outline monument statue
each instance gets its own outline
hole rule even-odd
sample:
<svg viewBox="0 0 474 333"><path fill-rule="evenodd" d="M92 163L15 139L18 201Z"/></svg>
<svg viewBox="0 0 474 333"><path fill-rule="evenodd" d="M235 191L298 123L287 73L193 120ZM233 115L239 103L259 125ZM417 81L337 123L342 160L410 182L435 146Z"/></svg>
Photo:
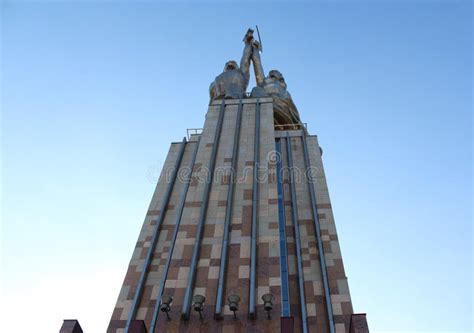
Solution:
<svg viewBox="0 0 474 333"><path fill-rule="evenodd" d="M249 29L244 37L245 45L239 68L236 61L232 60L228 61L225 65L223 73L217 76L211 84L209 89L211 101L217 99L236 99L245 97L246 91L249 81L250 73L249 75L250 61L253 50L253 48L251 44L253 39L253 30Z"/></svg>
<svg viewBox="0 0 474 333"><path fill-rule="evenodd" d="M251 92L251 97L257 98L271 96L274 100L274 121L275 125L280 125L301 124L300 116L296 107L292 100L290 93L287 90L287 86L283 76L278 70L271 70L266 78L265 76L260 56L260 46L258 42L253 42L252 59L257 85Z"/></svg>
<svg viewBox="0 0 474 333"><path fill-rule="evenodd" d="M245 97L246 90L249 82L249 71L250 63L252 60L257 86L251 91L251 97L255 98L264 97L272 97L274 100L274 121L275 125L301 125L301 120L297 108L293 102L282 74L277 70L271 70L266 78L265 76L260 56L261 43L253 38L253 29L248 29L244 39L245 45L239 68L235 61L228 61L224 68L224 72L217 76L210 86L210 95L211 101L216 99L241 98Z"/></svg>

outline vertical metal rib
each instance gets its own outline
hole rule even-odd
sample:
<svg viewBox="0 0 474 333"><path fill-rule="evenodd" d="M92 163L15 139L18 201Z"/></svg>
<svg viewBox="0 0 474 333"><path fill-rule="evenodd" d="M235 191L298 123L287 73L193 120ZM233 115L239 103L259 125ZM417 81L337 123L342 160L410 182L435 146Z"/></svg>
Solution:
<svg viewBox="0 0 474 333"><path fill-rule="evenodd" d="M257 242L258 204L259 188L258 173L260 154L260 102L258 98L256 103L255 124L254 158L253 175L252 211L251 238L251 254L250 277L250 285L249 306L248 306L250 318L255 318L255 310L256 304L255 300L256 284L256 273L257 251Z"/></svg>
<svg viewBox="0 0 474 333"><path fill-rule="evenodd" d="M327 312L329 323L330 333L334 333L335 329L332 306L331 298L328 279L326 263L325 259L324 250L322 242L321 232L317 209L317 205L315 192L314 185L310 168L311 167L306 140L306 136L303 134L301 138L303 143L305 165L307 181L310 193L311 205L314 224L318 246L319 253L320 259L320 264L323 277L323 284L325 293Z"/></svg>
<svg viewBox="0 0 474 333"><path fill-rule="evenodd" d="M215 318L218 319L222 317L222 310L224 298L225 278L227 262L227 258L229 238L229 227L230 227L233 209L233 202L235 183L235 175L237 167L238 152L240 136L241 120L243 104L241 99L237 113L233 146L230 174L230 180L228 189L226 211L224 225L224 231L222 243L221 255L216 302L215 311Z"/></svg>
<svg viewBox="0 0 474 333"><path fill-rule="evenodd" d="M287 157L289 172L289 181L291 197L292 215L292 221L295 237L296 251L297 265L298 283L300 300L301 310L301 317L302 323L303 333L307 333L308 331L307 316L305 294L304 287L304 280L302 260L301 253L301 242L299 226L298 219L298 212L296 192L294 180L293 169L293 163L292 152L291 139L288 131L286 136L287 146Z"/></svg>
<svg viewBox="0 0 474 333"><path fill-rule="evenodd" d="M286 216L284 204L284 200L282 175L281 143L280 139L276 139L276 148L277 154L276 158L277 178L278 204L279 226L279 238L280 260L281 291L281 317L290 317L291 314L290 309L289 282L287 246L286 235Z"/></svg>
<svg viewBox="0 0 474 333"><path fill-rule="evenodd" d="M203 197L199 219L197 225L195 244L194 244L190 267L188 280L183 301L182 312L182 317L185 321L189 319L189 311L190 311L193 288L196 276L197 266L201 244L203 226L205 221L209 200L210 190L212 185L217 153L218 149L225 109L225 100L222 100L216 128L210 160L208 178L207 176Z"/></svg>
<svg viewBox="0 0 474 333"><path fill-rule="evenodd" d="M188 169L189 169L189 173L184 181L184 187L180 193L179 204L175 221L175 225L172 236L169 253L163 271L160 283L160 285L154 309L151 323L149 331L154 332L156 325L157 320L159 313L161 296L162 296L166 282L169 269L180 224L182 215L184 208L188 191L191 181L192 174L198 150L201 137L199 137L196 144Z"/></svg>
<svg viewBox="0 0 474 333"><path fill-rule="evenodd" d="M163 223L167 208L175 182L179 167L184 154L186 143L186 137L184 137L175 163L171 178L161 204L160 211L153 233L151 242L144 264L135 293L127 320L125 330L126 333L129 331L131 322L135 318L139 305L143 291L147 274L152 260L154 251L159 237L162 223Z"/></svg>

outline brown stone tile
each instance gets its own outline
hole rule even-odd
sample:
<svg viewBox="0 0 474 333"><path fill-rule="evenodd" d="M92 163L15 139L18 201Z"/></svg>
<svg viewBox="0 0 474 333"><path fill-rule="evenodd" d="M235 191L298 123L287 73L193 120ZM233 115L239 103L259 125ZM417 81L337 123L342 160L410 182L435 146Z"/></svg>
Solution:
<svg viewBox="0 0 474 333"><path fill-rule="evenodd" d="M183 248L183 258L181 259L190 259L192 256L194 246L192 245L184 245Z"/></svg>
<svg viewBox="0 0 474 333"><path fill-rule="evenodd" d="M230 244L228 254L229 254L229 258L239 258L240 256L240 244Z"/></svg>
<svg viewBox="0 0 474 333"><path fill-rule="evenodd" d="M210 244L202 244L200 248L200 259L210 259L211 257L212 245Z"/></svg>
<svg viewBox="0 0 474 333"><path fill-rule="evenodd" d="M204 237L207 238L213 238L214 236L215 229L215 225L213 224L206 224L204 227Z"/></svg>
<svg viewBox="0 0 474 333"><path fill-rule="evenodd" d="M198 267L196 277L195 283L195 287L206 287L208 278L209 271L209 267L205 267L201 266L202 267Z"/></svg>
<svg viewBox="0 0 474 333"><path fill-rule="evenodd" d="M136 270L137 266L131 265L130 267L129 265L124 281L123 285L130 285L135 282L138 281L140 274L140 272L136 272Z"/></svg>
<svg viewBox="0 0 474 333"><path fill-rule="evenodd" d="M122 314L123 310L124 309L120 307L116 307L113 312L112 316L112 320L119 320Z"/></svg>
<svg viewBox="0 0 474 333"><path fill-rule="evenodd" d="M258 248L258 257L268 257L269 255L269 244L267 243L259 243Z"/></svg>
<svg viewBox="0 0 474 333"><path fill-rule="evenodd" d="M201 207L202 205L202 201L186 201L185 206L186 207Z"/></svg>
<svg viewBox="0 0 474 333"><path fill-rule="evenodd" d="M229 185L230 183L230 175L226 175L228 174L224 175L223 175L221 179L221 185Z"/></svg>
<svg viewBox="0 0 474 333"><path fill-rule="evenodd" d="M242 208L242 217L245 219L251 219L252 217L252 205L243 205Z"/></svg>
<svg viewBox="0 0 474 333"><path fill-rule="evenodd" d="M268 204L271 205L278 205L278 199L268 199Z"/></svg>
<svg viewBox="0 0 474 333"><path fill-rule="evenodd" d="M239 258L238 262L236 263L240 266L244 266L245 265L249 266L250 264L250 258Z"/></svg>
<svg viewBox="0 0 474 333"><path fill-rule="evenodd" d="M251 217L247 217L249 218L244 218L242 219L241 230L242 230L241 232L242 236L250 236L251 234Z"/></svg>
<svg viewBox="0 0 474 333"><path fill-rule="evenodd" d="M340 315L334 315L333 318L334 318L334 322L335 324L339 323L343 323L345 322L344 320L344 316Z"/></svg>
<svg viewBox="0 0 474 333"><path fill-rule="evenodd" d="M345 315L349 315L353 314L353 310L352 303L350 302L343 302L341 303L342 313Z"/></svg>
<svg viewBox="0 0 474 333"><path fill-rule="evenodd" d="M210 266L220 266L220 262L222 260L220 259L213 258L215 259L210 259Z"/></svg>
<svg viewBox="0 0 474 333"><path fill-rule="evenodd" d="M269 265L268 268L269 272L269 276L272 277L279 277L280 275L280 267L277 265Z"/></svg>
<svg viewBox="0 0 474 333"><path fill-rule="evenodd" d="M332 253L332 250L331 245L329 241L322 241L323 245L324 253Z"/></svg>
<svg viewBox="0 0 474 333"><path fill-rule="evenodd" d="M168 280L176 280L178 276L179 268L181 266L175 266L177 267L170 266L167 277Z"/></svg>
<svg viewBox="0 0 474 333"><path fill-rule="evenodd" d="M324 204L318 204L316 205L317 209L332 209L331 204L326 204L326 203Z"/></svg>
<svg viewBox="0 0 474 333"><path fill-rule="evenodd" d="M340 279L344 279L345 277L344 267L343 264L342 259L334 259L334 265L332 266L328 266L328 274L329 272L329 268L333 274L337 273L338 277L336 278Z"/></svg>
<svg viewBox="0 0 474 333"><path fill-rule="evenodd" d="M268 228L271 229L277 229L279 228L278 223L279 222L271 222L268 224Z"/></svg>
<svg viewBox="0 0 474 333"><path fill-rule="evenodd" d="M242 230L242 224L240 223L236 224L233 224L229 226L229 229L230 231L235 230Z"/></svg>
<svg viewBox="0 0 474 333"><path fill-rule="evenodd" d="M246 200L252 200L253 192L253 190L251 189L244 189L243 194L243 199Z"/></svg>

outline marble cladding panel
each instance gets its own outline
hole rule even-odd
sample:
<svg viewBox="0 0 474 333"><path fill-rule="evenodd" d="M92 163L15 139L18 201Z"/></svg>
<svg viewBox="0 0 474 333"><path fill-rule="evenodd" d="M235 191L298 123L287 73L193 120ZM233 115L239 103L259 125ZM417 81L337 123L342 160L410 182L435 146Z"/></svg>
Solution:
<svg viewBox="0 0 474 333"><path fill-rule="evenodd" d="M197 229L197 224L200 214L206 182L209 176L208 172L210 160L218 118L220 106L210 107L206 119L199 146L189 189L186 198L183 214L180 225L167 279L165 285L164 294L172 296L171 312L178 316L181 312L181 308L188 277L191 260ZM165 316L158 316L158 328L165 324L166 320ZM206 253L209 249L209 245L201 245L201 254Z"/></svg>
<svg viewBox="0 0 474 333"><path fill-rule="evenodd" d="M313 174L314 175L313 182L316 193L316 198L324 251L327 269L332 306L335 324L339 331L343 332L349 330L350 320L353 310L347 280L344 269L331 203L325 174L322 159L320 147L316 136L308 136L307 143L311 167L315 168Z"/></svg>
<svg viewBox="0 0 474 333"><path fill-rule="evenodd" d="M224 294L225 299L229 295L234 293L239 295L241 299L239 312L246 313L247 311L248 290L249 282L248 270L250 262L250 230L251 208L251 199L248 195L252 190L252 183L248 183L247 178L252 178L252 166L249 162L253 161L254 128L255 124L255 108L248 104L243 105L238 155L236 173L236 177L232 217L230 228L230 242L228 252L228 258ZM224 306L224 316L227 317L231 316L227 306ZM231 204L226 201L226 205Z"/></svg>
<svg viewBox="0 0 474 333"><path fill-rule="evenodd" d="M275 147L273 119L273 105L270 103L262 103L260 111L260 156L258 177L259 189L258 207L257 212L258 216L257 247L257 290L256 301L259 306L263 305L261 298L263 294L270 293L274 296L274 303L279 307L281 303L281 298L280 259L278 229L274 229L278 224L278 199L276 176L276 166L275 162L272 158L275 152ZM273 313L272 321L278 320L278 326L279 324L278 312L274 308ZM265 316L258 312L259 308L257 307L257 316L262 317Z"/></svg>
<svg viewBox="0 0 474 333"><path fill-rule="evenodd" d="M170 254L172 237L173 232L176 224L177 213L181 193L185 186L186 177L191 160L197 143L188 143L182 160L177 178L175 182L166 213L155 250L153 258L145 284L145 288L141 300L140 306L137 314L136 319L150 322L152 317L153 309L157 300L159 289L163 274L164 266Z"/></svg>
<svg viewBox="0 0 474 333"><path fill-rule="evenodd" d="M291 139L293 158L293 163L295 183L295 189L297 198L298 210L298 225L300 230L301 252L304 278L306 307L308 318L308 323L310 331L317 330L324 332L328 331L327 322L327 312L325 307L324 294L322 286L322 276L319 257L319 253L317 245L316 233L314 225L310 195L307 180L307 171L304 160L304 151L301 137L295 137Z"/></svg>
<svg viewBox="0 0 474 333"><path fill-rule="evenodd" d="M112 319L119 320L123 320L127 319L128 314L141 271L144 264L144 257L149 247L153 230L167 186L167 179L173 170L182 143L173 143L171 145L151 201L131 259L115 308L113 312Z"/></svg>
<svg viewBox="0 0 474 333"><path fill-rule="evenodd" d="M206 296L206 306L215 306L220 260L221 250L228 190L230 180L232 151L233 145L238 107L238 105L228 105L225 109L222 132L220 137L216 159L216 164L210 194L210 198L203 233L202 243L193 294L200 294ZM190 322L199 321L199 317L197 313L192 311L190 315Z"/></svg>

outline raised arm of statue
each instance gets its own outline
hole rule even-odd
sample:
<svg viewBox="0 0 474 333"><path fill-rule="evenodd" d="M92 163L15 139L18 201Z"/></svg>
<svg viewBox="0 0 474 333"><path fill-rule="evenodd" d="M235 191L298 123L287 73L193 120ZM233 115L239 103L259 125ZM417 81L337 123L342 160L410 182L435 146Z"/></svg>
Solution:
<svg viewBox="0 0 474 333"><path fill-rule="evenodd" d="M240 67L234 60L227 62L222 73L217 76L210 86L209 91L211 101L217 99L226 98L244 98L246 95L246 90L248 86L250 77L249 69L251 61L253 60L256 77L259 87L263 85L264 79L263 69L261 65L257 42L253 39L253 30L249 28L243 40L245 45L240 63ZM264 94L265 92L262 87L261 89ZM256 53L257 57L253 57Z"/></svg>
<svg viewBox="0 0 474 333"><path fill-rule="evenodd" d="M250 64L253 50L252 50L253 30L249 28L243 40L245 44L245 45L240 63L240 69L244 75L246 79L247 84L248 84L250 76L249 70L250 68Z"/></svg>
<svg viewBox="0 0 474 333"><path fill-rule="evenodd" d="M259 42L254 40L252 44L253 50L252 54L252 58L254 70L257 86L262 87L264 84L265 76L260 56L260 53Z"/></svg>

